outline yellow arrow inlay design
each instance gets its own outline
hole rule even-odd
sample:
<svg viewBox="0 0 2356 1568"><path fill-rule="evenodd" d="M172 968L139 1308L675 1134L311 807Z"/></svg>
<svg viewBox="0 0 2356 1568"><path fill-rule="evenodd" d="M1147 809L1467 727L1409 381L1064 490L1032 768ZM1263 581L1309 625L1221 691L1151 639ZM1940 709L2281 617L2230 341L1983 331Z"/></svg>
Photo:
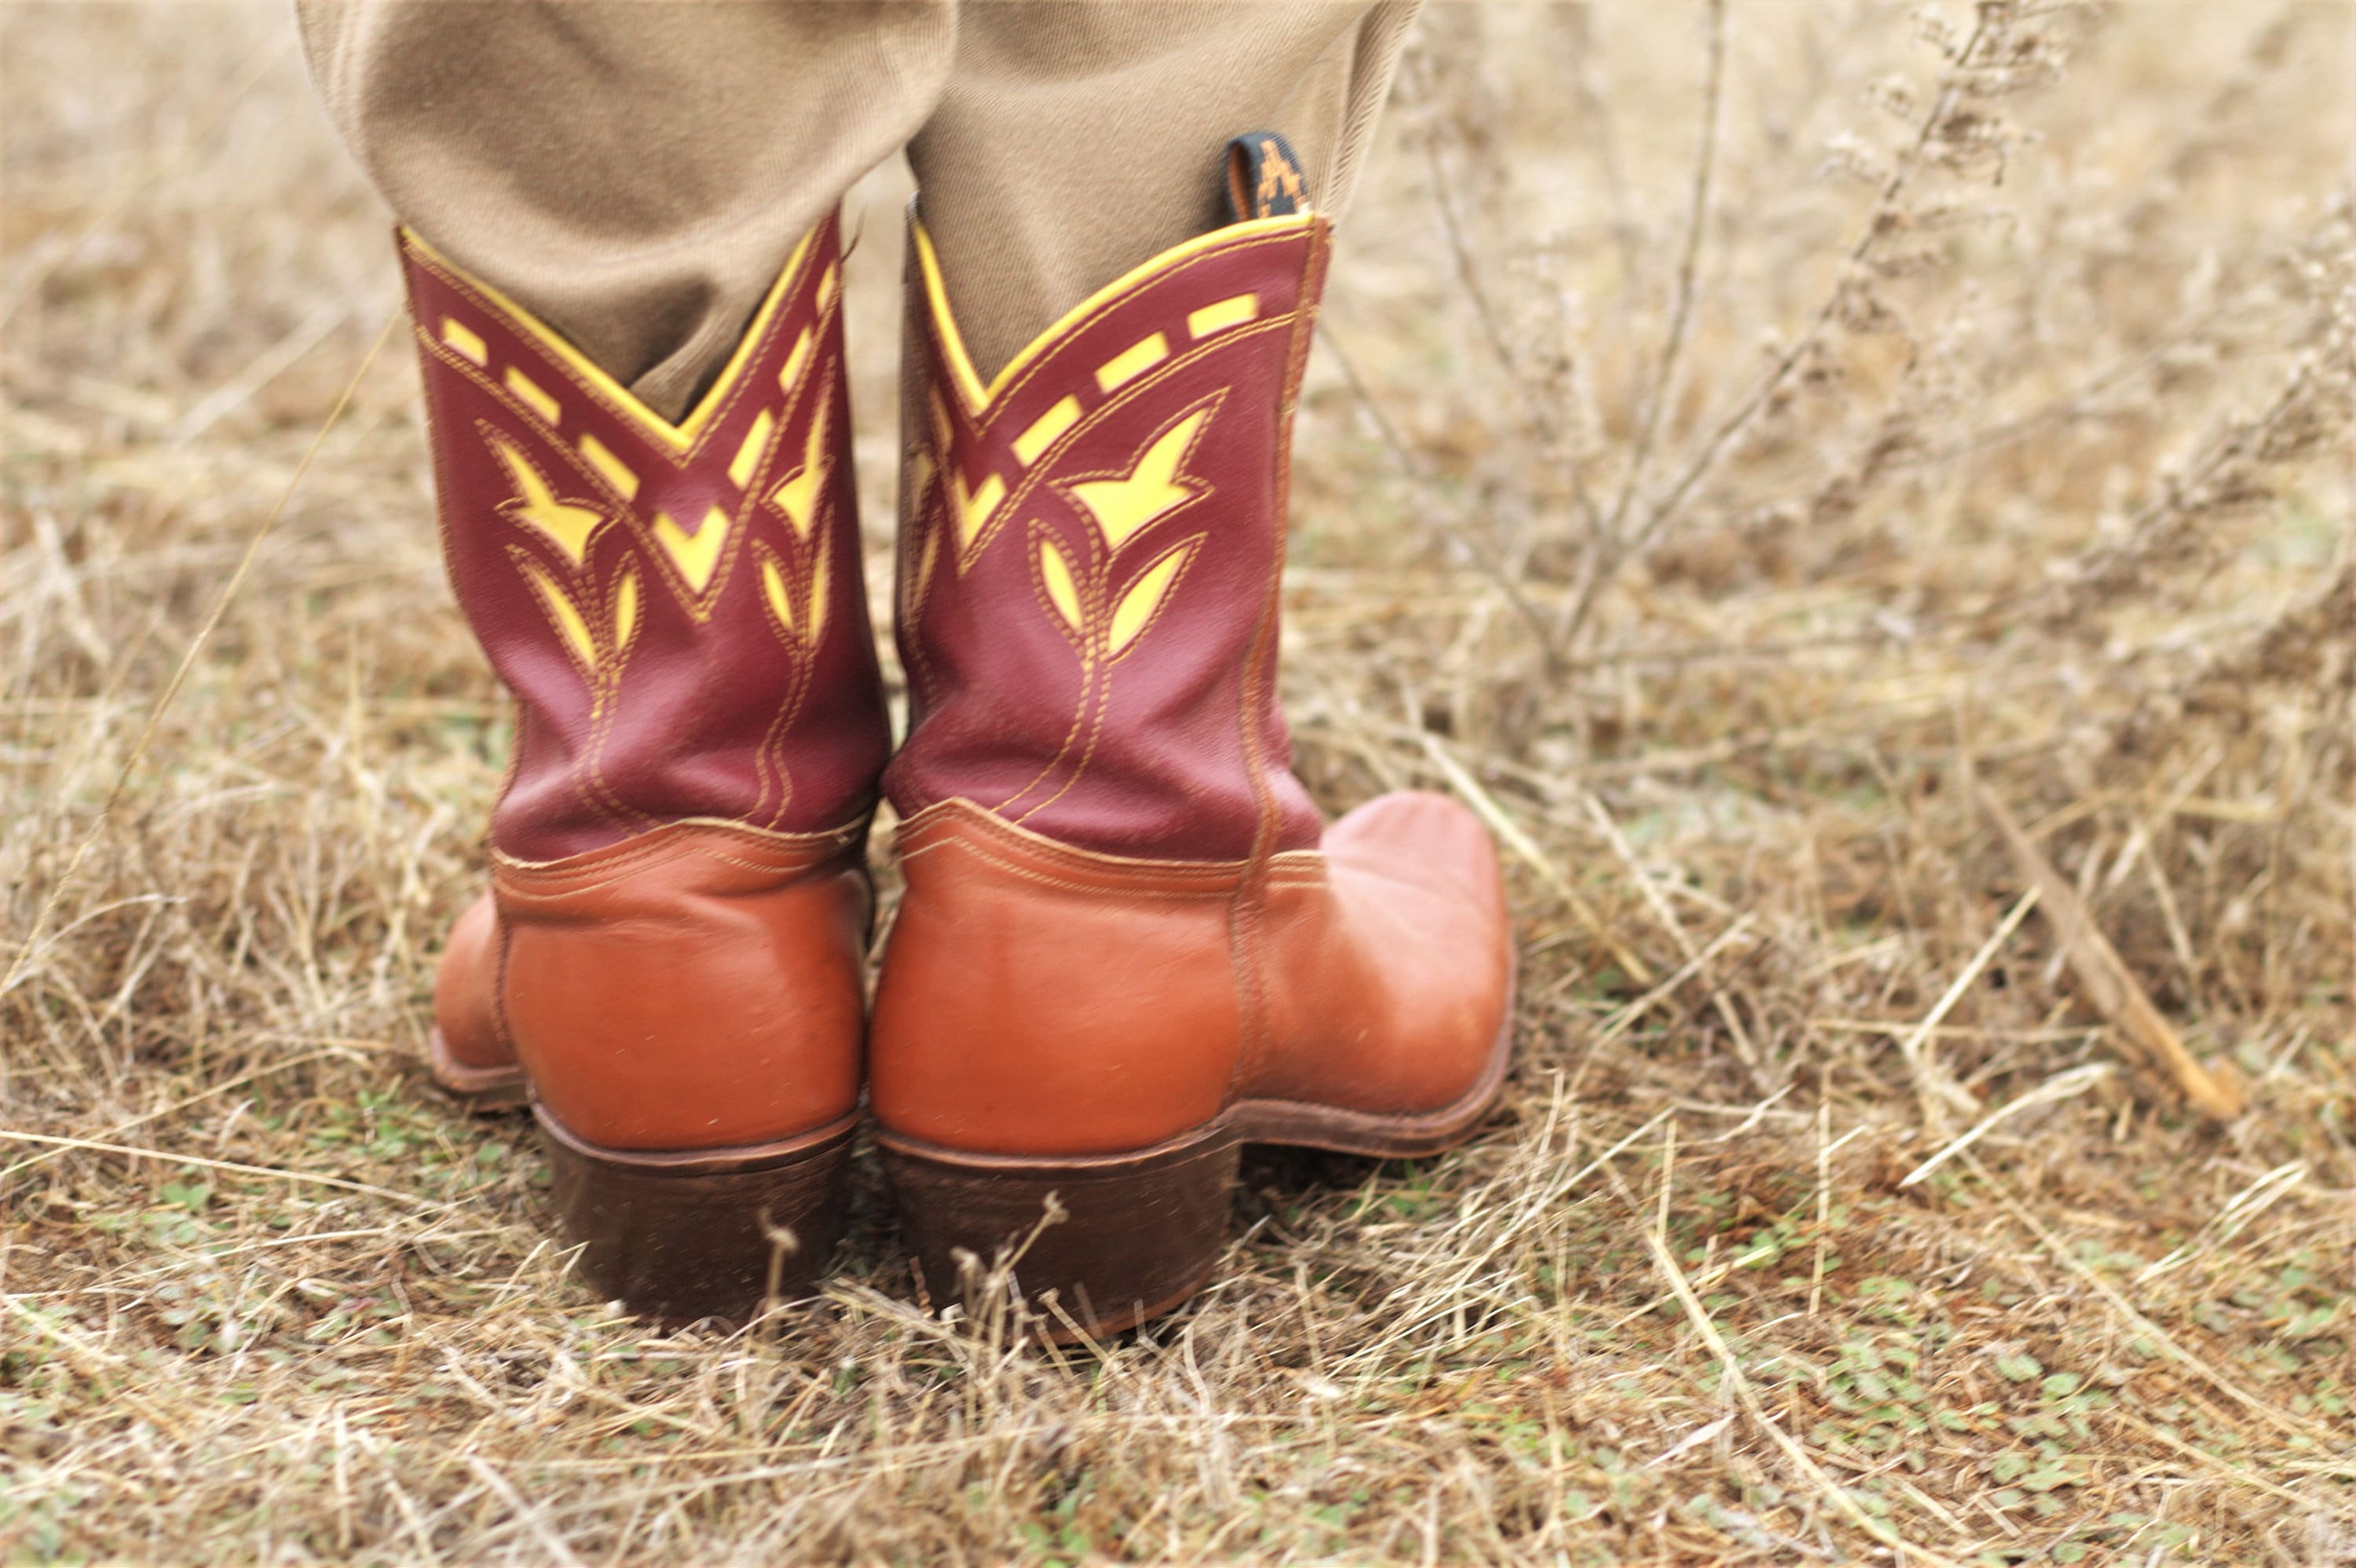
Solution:
<svg viewBox="0 0 2356 1568"><path fill-rule="evenodd" d="M584 561L591 535L607 519L602 511L558 500L537 468L504 441L492 436L490 445L508 471L519 495L498 507L503 515L542 534L560 549L577 569Z"/></svg>
<svg viewBox="0 0 2356 1568"><path fill-rule="evenodd" d="M1155 520L1209 488L1200 481L1182 477L1177 471L1211 411L1207 406L1180 420L1146 449L1127 478L1075 483L1068 491L1094 517L1108 546L1115 549Z"/></svg>
<svg viewBox="0 0 2356 1568"><path fill-rule="evenodd" d="M653 534L682 574L692 592L700 596L708 587L715 572L730 526L730 518L717 506L709 507L696 533L689 536L667 513L658 513L653 523Z"/></svg>

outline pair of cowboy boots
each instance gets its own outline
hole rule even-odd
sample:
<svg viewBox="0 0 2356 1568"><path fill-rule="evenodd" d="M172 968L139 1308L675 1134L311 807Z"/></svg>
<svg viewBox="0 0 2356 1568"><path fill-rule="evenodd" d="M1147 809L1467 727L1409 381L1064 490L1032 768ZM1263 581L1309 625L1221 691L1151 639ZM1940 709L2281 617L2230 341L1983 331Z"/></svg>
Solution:
<svg viewBox="0 0 2356 1568"><path fill-rule="evenodd" d="M1443 796L1394 794L1325 827L1290 768L1275 675L1290 421L1330 245L1279 137L1251 136L1230 149L1232 223L1154 258L1074 309L985 385L966 353L930 240L912 210L896 632L910 691L910 732L894 756L865 603L850 453L835 219L803 239L720 377L680 423L664 421L527 313L404 234L401 241L424 372L447 560L459 602L519 707L513 763L491 824L491 889L453 931L436 989L434 1075L478 1105L530 1102L549 1149L556 1211L587 1281L634 1310L667 1319L739 1316L818 1275L837 1236L862 1086L909 1241L934 1298L955 1299L962 1263L1024 1242L1016 1279L1090 1334L1113 1333L1185 1300L1217 1261L1241 1143L1268 1141L1391 1157L1435 1153L1467 1136L1496 1095L1508 1053L1513 951L1494 853L1476 820ZM905 888L869 1009L864 973L873 905L864 841L879 787L894 803Z"/></svg>

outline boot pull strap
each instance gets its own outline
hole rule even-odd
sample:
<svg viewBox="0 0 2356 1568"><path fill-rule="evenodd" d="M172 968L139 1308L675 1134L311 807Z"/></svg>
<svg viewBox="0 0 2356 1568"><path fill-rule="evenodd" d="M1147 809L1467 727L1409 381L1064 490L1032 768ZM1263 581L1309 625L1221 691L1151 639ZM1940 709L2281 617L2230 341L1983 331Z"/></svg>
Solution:
<svg viewBox="0 0 2356 1568"><path fill-rule="evenodd" d="M1226 183L1230 221L1299 214L1311 210L1306 185L1299 158L1287 140L1275 131L1259 131L1235 137L1227 145Z"/></svg>

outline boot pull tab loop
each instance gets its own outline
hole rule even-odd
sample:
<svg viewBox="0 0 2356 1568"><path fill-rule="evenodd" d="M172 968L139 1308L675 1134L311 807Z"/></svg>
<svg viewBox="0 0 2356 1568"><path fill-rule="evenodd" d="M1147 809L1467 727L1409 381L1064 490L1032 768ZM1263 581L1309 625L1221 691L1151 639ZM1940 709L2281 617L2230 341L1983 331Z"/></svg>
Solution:
<svg viewBox="0 0 2356 1568"><path fill-rule="evenodd" d="M1234 137L1227 145L1226 181L1230 222L1309 212L1310 208L1307 188L1300 160L1287 139L1274 131L1258 131Z"/></svg>

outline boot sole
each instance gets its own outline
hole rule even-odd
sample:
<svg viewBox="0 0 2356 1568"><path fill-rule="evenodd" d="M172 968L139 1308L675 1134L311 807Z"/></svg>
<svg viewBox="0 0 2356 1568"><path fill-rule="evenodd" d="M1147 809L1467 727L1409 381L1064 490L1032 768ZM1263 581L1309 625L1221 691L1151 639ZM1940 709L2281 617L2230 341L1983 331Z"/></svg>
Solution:
<svg viewBox="0 0 2356 1568"><path fill-rule="evenodd" d="M1204 1126L1151 1147L1123 1153L1050 1158L972 1154L879 1131L877 1146L926 1288L937 1305L959 1300L969 1270L988 1268L1001 1250L1022 1248L1012 1271L1026 1298L1055 1305L1035 1325L1038 1337L1060 1345L1116 1335L1182 1306L1209 1281L1223 1250L1241 1148L1248 1144L1282 1145L1376 1158L1423 1158L1466 1142L1498 1098L1512 1053L1515 1019L1509 995L1505 1021L1480 1079L1463 1097L1439 1111L1415 1115L1385 1115L1292 1101L1241 1100ZM1063 1216L1044 1225L1052 1201Z"/></svg>
<svg viewBox="0 0 2356 1568"><path fill-rule="evenodd" d="M714 1319L732 1326L748 1321L771 1299L807 1295L824 1269L841 1232L855 1112L809 1133L758 1146L678 1152L605 1148L579 1138L536 1103L532 1109L548 1157L561 1236L579 1251L577 1273L601 1296L668 1328Z"/></svg>
<svg viewBox="0 0 2356 1568"><path fill-rule="evenodd" d="M440 1029L432 1029L428 1042L429 1076L436 1087L467 1114L485 1115L520 1109L530 1102L529 1083L520 1067L486 1068L470 1066L456 1060L449 1051Z"/></svg>

